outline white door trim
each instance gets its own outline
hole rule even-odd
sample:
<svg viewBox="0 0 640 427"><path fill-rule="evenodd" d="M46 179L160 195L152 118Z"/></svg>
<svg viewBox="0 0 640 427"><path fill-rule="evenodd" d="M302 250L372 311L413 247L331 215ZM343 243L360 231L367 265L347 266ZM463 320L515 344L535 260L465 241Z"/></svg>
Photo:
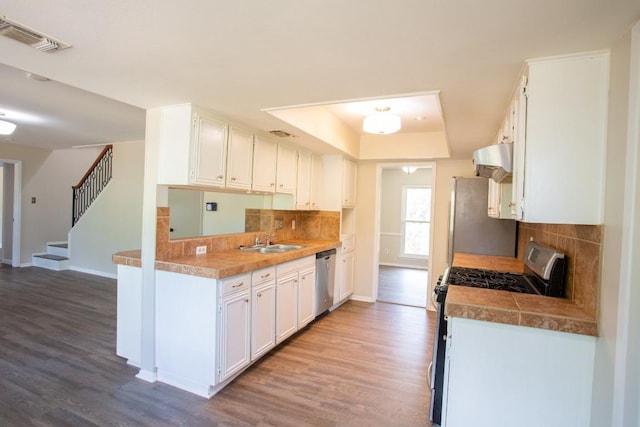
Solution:
<svg viewBox="0 0 640 427"><path fill-rule="evenodd" d="M19 160L5 159L0 158L0 163L9 164L13 164L14 168L13 214L12 247L12 267L20 267L21 253L21 204L22 196L21 192L22 184L22 161Z"/></svg>

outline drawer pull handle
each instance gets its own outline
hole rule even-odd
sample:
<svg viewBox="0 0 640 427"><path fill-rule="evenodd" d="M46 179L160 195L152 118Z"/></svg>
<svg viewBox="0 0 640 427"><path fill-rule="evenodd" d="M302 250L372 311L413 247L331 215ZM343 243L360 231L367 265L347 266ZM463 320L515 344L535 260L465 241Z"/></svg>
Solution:
<svg viewBox="0 0 640 427"><path fill-rule="evenodd" d="M268 273L266 274L261 276L261 278L266 278L270 276L270 273Z"/></svg>
<svg viewBox="0 0 640 427"><path fill-rule="evenodd" d="M240 287L244 285L244 282L240 282L239 284L233 285L232 284L232 288L235 288Z"/></svg>

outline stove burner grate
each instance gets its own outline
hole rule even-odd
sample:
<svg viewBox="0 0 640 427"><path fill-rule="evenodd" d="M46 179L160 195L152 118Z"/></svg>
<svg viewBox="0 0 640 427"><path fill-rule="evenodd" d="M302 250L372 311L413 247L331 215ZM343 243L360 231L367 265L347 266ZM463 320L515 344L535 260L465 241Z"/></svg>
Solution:
<svg viewBox="0 0 640 427"><path fill-rule="evenodd" d="M449 284L472 287L477 287L498 290L531 294L539 294L538 290L521 274L460 267L451 267L447 282Z"/></svg>

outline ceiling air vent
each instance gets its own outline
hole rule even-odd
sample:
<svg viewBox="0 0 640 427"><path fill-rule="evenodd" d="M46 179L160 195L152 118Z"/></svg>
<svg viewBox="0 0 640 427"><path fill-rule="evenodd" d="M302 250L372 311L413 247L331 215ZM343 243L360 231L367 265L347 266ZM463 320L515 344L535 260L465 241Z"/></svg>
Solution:
<svg viewBox="0 0 640 427"><path fill-rule="evenodd" d="M30 46L37 50L45 52L53 52L70 47L71 45L55 39L17 22L11 20L0 14L0 35Z"/></svg>
<svg viewBox="0 0 640 427"><path fill-rule="evenodd" d="M284 138L287 137L292 137L293 135L285 131L281 130L277 129L279 130L270 130L269 133L276 136Z"/></svg>

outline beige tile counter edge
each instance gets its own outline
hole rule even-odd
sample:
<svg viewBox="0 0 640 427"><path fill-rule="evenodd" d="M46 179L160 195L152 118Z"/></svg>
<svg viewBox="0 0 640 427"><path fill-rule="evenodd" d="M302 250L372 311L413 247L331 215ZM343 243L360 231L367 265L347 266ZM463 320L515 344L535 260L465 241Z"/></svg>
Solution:
<svg viewBox="0 0 640 427"><path fill-rule="evenodd" d="M276 254L266 254L242 252L236 249L209 253L205 255L183 257L166 260L156 260L154 269L215 279L223 278L278 264L307 256L314 255L319 252L340 247L341 241L319 241L298 240L277 243L301 244L304 248ZM126 266L141 267L141 250L136 250L118 252L112 256L113 263Z"/></svg>
<svg viewBox="0 0 640 427"><path fill-rule="evenodd" d="M445 314L450 317L456 317L522 326L593 336L598 336L598 329L597 318L591 315L571 301L564 299L494 290L451 285L448 290L445 306ZM453 266L489 269L517 272L522 271L522 262L512 258L483 256L456 253Z"/></svg>

